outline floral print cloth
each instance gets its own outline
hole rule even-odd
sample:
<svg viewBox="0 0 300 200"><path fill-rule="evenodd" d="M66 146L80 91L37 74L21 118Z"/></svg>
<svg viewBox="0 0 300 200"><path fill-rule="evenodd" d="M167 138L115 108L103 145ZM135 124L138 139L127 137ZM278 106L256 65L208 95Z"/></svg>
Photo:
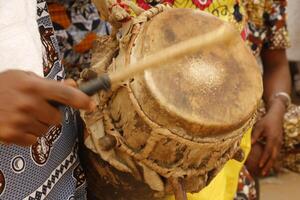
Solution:
<svg viewBox="0 0 300 200"><path fill-rule="evenodd" d="M63 59L63 64L66 70L67 77L71 77L75 79L79 78L80 71L84 68L89 67L90 63L91 55L91 49L94 41L98 35L108 34L108 29L105 23L100 18L97 10L90 0L47 0L50 14L59 44Z"/></svg>

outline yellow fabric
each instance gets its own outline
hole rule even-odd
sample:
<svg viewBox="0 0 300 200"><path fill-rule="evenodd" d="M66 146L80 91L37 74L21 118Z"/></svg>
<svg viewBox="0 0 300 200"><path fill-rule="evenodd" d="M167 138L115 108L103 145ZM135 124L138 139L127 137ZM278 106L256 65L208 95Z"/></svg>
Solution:
<svg viewBox="0 0 300 200"><path fill-rule="evenodd" d="M244 164L245 160L249 153L251 148L251 133L252 129L249 129L245 134L241 142L241 147L244 151L246 156L243 162L239 162L235 160L230 160L226 163L224 167L220 172L212 181L210 184L198 193L192 194L188 194L188 200L232 200L237 190L238 179L239 177L239 173ZM175 198L173 197L169 197L164 200L175 200Z"/></svg>

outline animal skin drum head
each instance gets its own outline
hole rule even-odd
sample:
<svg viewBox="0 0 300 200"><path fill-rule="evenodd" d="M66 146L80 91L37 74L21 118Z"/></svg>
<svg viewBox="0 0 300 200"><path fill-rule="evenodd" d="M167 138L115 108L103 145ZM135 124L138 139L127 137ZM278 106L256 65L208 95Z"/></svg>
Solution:
<svg viewBox="0 0 300 200"><path fill-rule="evenodd" d="M251 54L241 38L239 37L229 43L220 43L208 48L202 49L197 53L175 61L170 63L165 66L152 70L148 70L142 75L135 78L139 80L131 84L136 98L144 111L150 119L156 121L162 126L176 131L174 124L178 123L187 130L186 134L190 134L197 137L214 137L218 135L223 135L240 127L249 120L249 118L255 112L262 88L260 71L255 59ZM144 26L136 41L132 51L131 60L136 62L144 57L174 44L205 33L215 30L225 23L213 16L200 11L192 11L188 9L175 9L168 12L164 12L158 15L152 20ZM145 85L143 89L148 90L140 92L140 83ZM156 106L155 110L149 105L155 102Z"/></svg>

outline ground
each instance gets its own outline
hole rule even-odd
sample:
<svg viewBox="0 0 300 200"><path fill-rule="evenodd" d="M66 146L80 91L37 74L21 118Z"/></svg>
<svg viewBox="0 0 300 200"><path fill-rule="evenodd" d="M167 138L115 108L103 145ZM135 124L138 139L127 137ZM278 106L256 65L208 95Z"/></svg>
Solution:
<svg viewBox="0 0 300 200"><path fill-rule="evenodd" d="M299 200L300 198L300 175L292 172L287 171L281 174L276 177L272 177L263 179L260 180L260 200Z"/></svg>

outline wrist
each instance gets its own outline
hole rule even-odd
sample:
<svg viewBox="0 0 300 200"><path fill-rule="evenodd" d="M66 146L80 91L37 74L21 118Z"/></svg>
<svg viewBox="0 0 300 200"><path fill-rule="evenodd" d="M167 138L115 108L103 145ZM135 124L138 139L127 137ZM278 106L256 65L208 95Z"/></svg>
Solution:
<svg viewBox="0 0 300 200"><path fill-rule="evenodd" d="M274 100L268 102L267 107L267 113L271 113L278 117L282 118L284 114L285 114L287 110L287 106L286 105L283 101L278 98L277 98L273 99Z"/></svg>
<svg viewBox="0 0 300 200"><path fill-rule="evenodd" d="M267 102L267 108L273 107L272 106L272 105L283 104L281 105L285 107L285 111L290 107L291 103L291 98L289 94L285 92L278 92L274 94L273 94L269 99Z"/></svg>

